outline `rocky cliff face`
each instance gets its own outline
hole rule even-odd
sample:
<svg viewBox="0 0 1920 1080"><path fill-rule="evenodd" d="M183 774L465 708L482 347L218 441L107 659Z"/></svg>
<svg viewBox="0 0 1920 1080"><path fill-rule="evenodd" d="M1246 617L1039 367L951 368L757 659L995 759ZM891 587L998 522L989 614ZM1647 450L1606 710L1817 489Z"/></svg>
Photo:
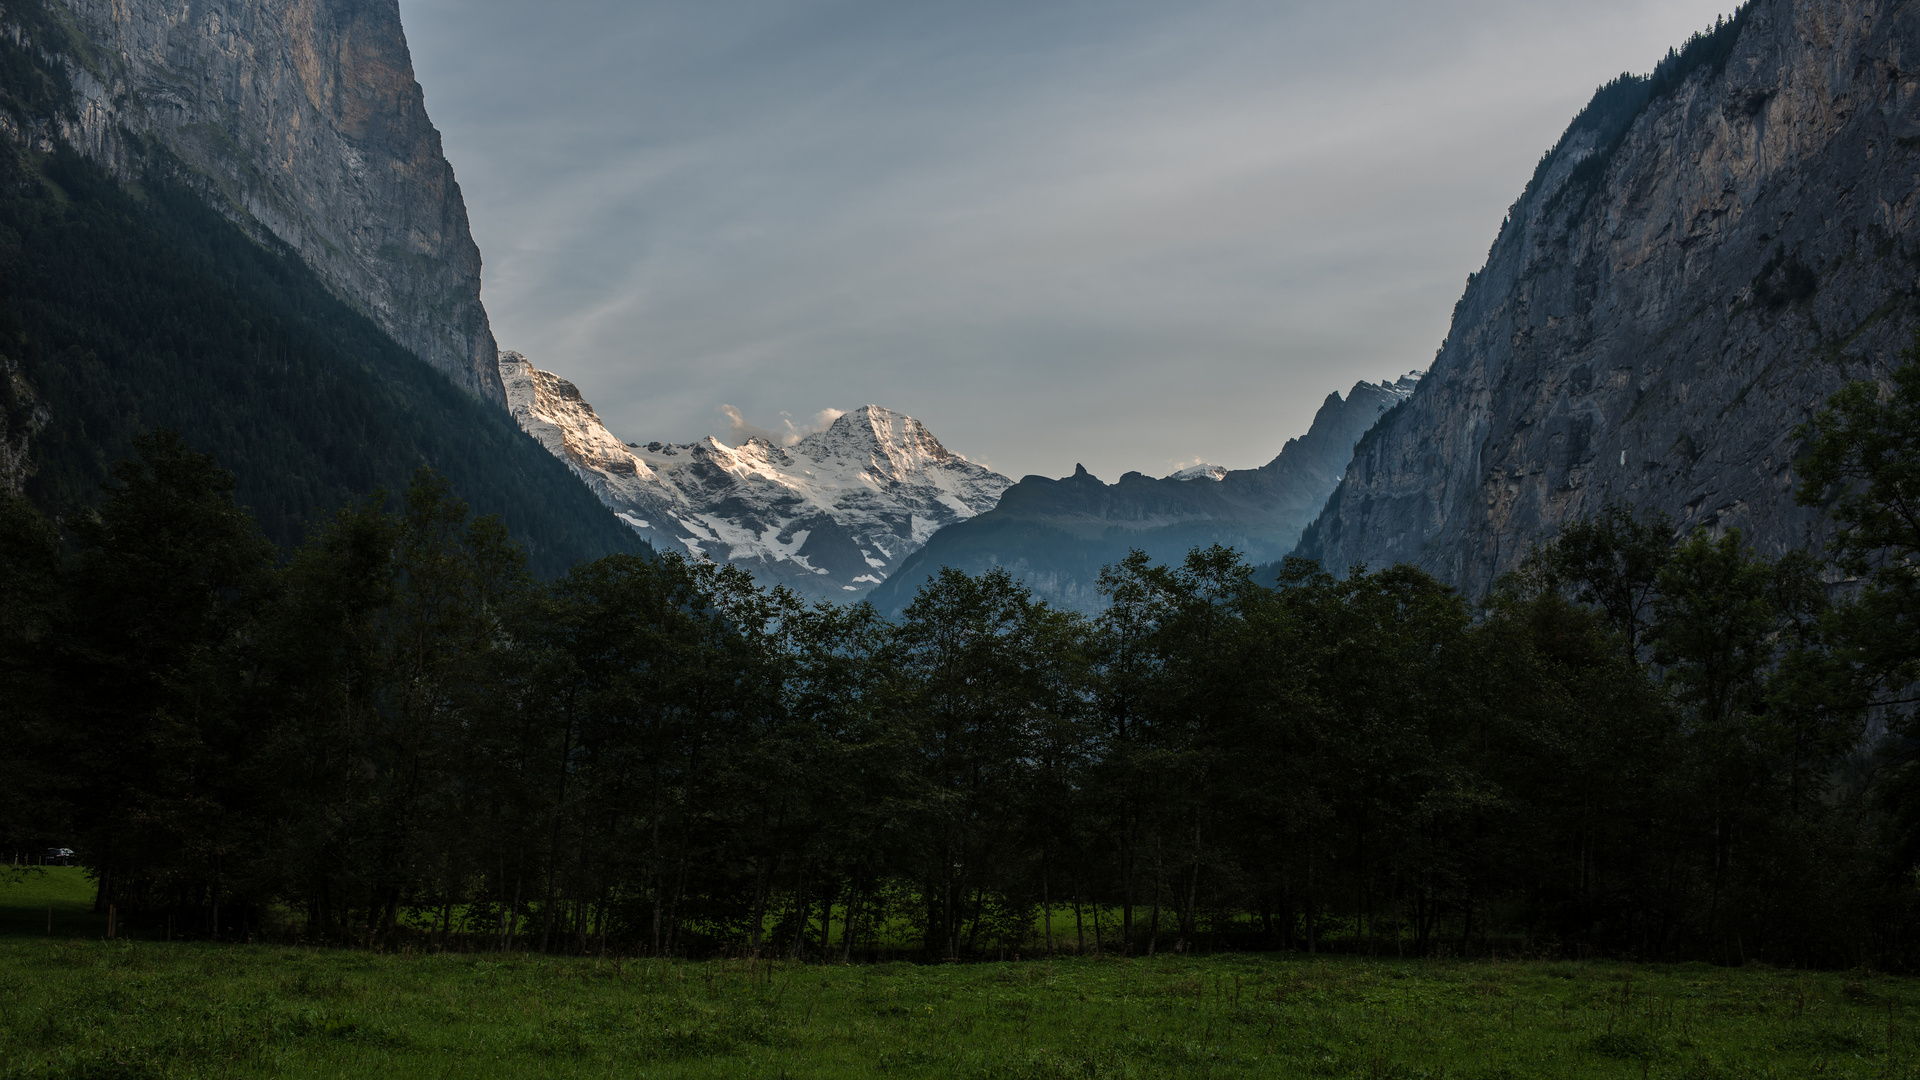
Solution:
<svg viewBox="0 0 1920 1080"><path fill-rule="evenodd" d="M336 294L367 314L388 334L473 393L504 406L491 331L479 298L480 255L470 235L464 202L413 73L396 0L45 0L51 9L64 4L80 34L72 74L80 102L65 138L129 179L149 162L148 140L170 151L229 217L292 248Z"/></svg>
<svg viewBox="0 0 1920 1080"><path fill-rule="evenodd" d="M1733 22L1670 56L1653 77L1606 88L1542 164L1459 303L1446 343L1418 391L1361 442L1339 488L1299 548L1333 568L1411 561L1476 594L1561 523L1614 499L1671 512L1681 528L1741 529L1766 551L1818 542L1821 513L1794 505L1796 428L1847 378L1882 377L1915 337L1920 240L1913 231L1920 180L1920 3L1885 0L1754 0Z"/></svg>
<svg viewBox="0 0 1920 1080"><path fill-rule="evenodd" d="M852 411L789 447L755 439L735 448L711 438L693 444L624 443L607 429L573 384L553 373L537 370L521 353L504 352L498 360L510 409L522 427L574 470L606 505L657 548L743 565L764 582L785 584L808 598L858 599L880 583L939 529L992 508L1012 481L945 449L919 421L871 404Z"/></svg>
<svg viewBox="0 0 1920 1080"><path fill-rule="evenodd" d="M32 471L32 440L50 419L49 412L25 377L22 365L15 357L0 353L0 490L15 495L23 494L26 482Z"/></svg>
<svg viewBox="0 0 1920 1080"><path fill-rule="evenodd" d="M1059 607L1092 612L1105 605L1096 588L1100 570L1138 548L1160 562L1178 562L1193 548L1218 544L1236 549L1254 563L1276 560L1289 552L1339 481L1357 440L1386 413L1413 393L1421 374L1415 372L1393 383L1357 383L1344 399L1336 392L1324 401L1307 434L1288 440L1276 459L1257 469L1234 470L1200 464L1157 479L1132 471L1110 486L1080 469L1061 480L1029 475L1006 492L993 510L942 530L873 595L872 602L888 613L903 609L926 579L945 566L976 573L1005 566L1038 596Z"/></svg>

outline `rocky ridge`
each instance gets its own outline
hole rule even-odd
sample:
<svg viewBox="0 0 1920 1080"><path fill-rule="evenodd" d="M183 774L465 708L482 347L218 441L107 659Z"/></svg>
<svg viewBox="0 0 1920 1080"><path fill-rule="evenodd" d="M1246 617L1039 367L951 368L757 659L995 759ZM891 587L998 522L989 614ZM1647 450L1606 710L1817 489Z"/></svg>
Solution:
<svg viewBox="0 0 1920 1080"><path fill-rule="evenodd" d="M1131 471L1109 486L1080 468L1066 479L1028 476L1007 491L993 510L942 530L871 597L876 605L889 614L905 607L921 584L943 566L975 573L1004 566L1042 598L1056 606L1090 612L1105 605L1096 588L1100 570L1138 548L1159 562L1178 562L1191 548L1219 544L1237 549L1253 563L1275 561L1289 552L1337 484L1361 435L1414 392L1422 373L1414 372L1391 383L1359 383L1345 396L1329 394L1305 435L1288 440L1274 460L1256 469L1230 470L1214 465L1194 465L1159 479Z"/></svg>
<svg viewBox="0 0 1920 1080"><path fill-rule="evenodd" d="M1469 279L1445 344L1416 393L1361 441L1340 485L1298 549L1334 568L1410 561L1476 595L1564 521L1616 500L1672 513L1679 528L1740 529L1767 552L1819 542L1822 513L1794 504L1796 430L1845 379L1884 377L1920 326L1920 243L1912 234L1920 179L1920 3L1883 0L1754 0L1729 23L1671 55L1651 77L1604 88L1547 158L1502 227L1484 268Z"/></svg>
<svg viewBox="0 0 1920 1080"><path fill-rule="evenodd" d="M481 258L470 234L464 202L413 73L397 0L33 0L79 30L67 67L78 99L59 136L129 181L156 164L182 166L214 206L262 239L272 238L292 249L340 297L364 312L394 339L481 398L504 406L491 330L479 297Z"/></svg>
<svg viewBox="0 0 1920 1080"><path fill-rule="evenodd" d="M569 465L606 505L657 548L745 566L764 582L785 584L808 598L855 599L869 592L940 529L992 508L1013 481L948 450L916 419L871 404L841 415L829 427L783 447L755 437L736 448L711 437L692 444L625 443L610 432L573 384L532 364L518 352L502 352L498 363L510 409L522 428Z"/></svg>

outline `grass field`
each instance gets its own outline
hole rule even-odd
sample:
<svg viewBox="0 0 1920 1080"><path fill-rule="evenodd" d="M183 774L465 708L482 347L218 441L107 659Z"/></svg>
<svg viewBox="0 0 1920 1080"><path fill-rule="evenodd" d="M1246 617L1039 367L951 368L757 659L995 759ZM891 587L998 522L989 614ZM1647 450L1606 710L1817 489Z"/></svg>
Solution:
<svg viewBox="0 0 1920 1080"><path fill-rule="evenodd" d="M1226 1077L1507 1078L1536 1077L1920 1077L1920 982L1880 976L1681 966L1409 961L1265 956L1047 961L936 967L895 964L858 967L559 959L519 955L392 955L279 947L114 941L22 933L23 915L0 942L0 1077L127 1078L192 1077L920 1077L959 1078ZM0 885L0 903L26 910L21 886ZM32 903L59 899L45 878Z"/></svg>
<svg viewBox="0 0 1920 1080"><path fill-rule="evenodd" d="M0 936L47 936L50 927L53 936L61 938L95 938L105 936L106 918L93 915L94 885L81 868L56 866L19 868L0 865Z"/></svg>

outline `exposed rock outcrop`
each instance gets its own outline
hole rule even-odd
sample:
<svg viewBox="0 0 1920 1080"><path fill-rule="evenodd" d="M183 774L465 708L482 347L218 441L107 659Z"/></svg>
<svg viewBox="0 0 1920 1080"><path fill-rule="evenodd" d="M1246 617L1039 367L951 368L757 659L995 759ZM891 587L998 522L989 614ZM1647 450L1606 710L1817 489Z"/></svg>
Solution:
<svg viewBox="0 0 1920 1080"><path fill-rule="evenodd" d="M158 142L204 184L210 201L257 235L270 235L292 248L335 293L368 315L389 335L478 396L504 406L491 331L480 298L480 254L470 235L464 202L417 84L395 0L46 0L50 9L65 4L81 34L71 71L79 99L67 140L131 180L145 164L144 143Z"/></svg>
<svg viewBox="0 0 1920 1080"><path fill-rule="evenodd" d="M52 417L28 381L17 358L0 352L0 489L16 495L23 494L25 484L33 469L32 440Z"/></svg>
<svg viewBox="0 0 1920 1080"><path fill-rule="evenodd" d="M1819 541L1822 513L1794 505L1796 429L1847 378L1883 377L1920 324L1920 243L1912 233L1920 180L1920 3L1885 0L1754 0L1728 25L1671 56L1652 77L1606 88L1542 164L1458 305L1447 341L1415 395L1362 440L1338 490L1299 547L1334 569L1410 561L1475 594L1565 521L1615 499L1671 513L1681 528L1740 529L1768 552Z"/></svg>
<svg viewBox="0 0 1920 1080"><path fill-rule="evenodd" d="M569 465L606 505L657 548L744 566L763 582L785 584L807 598L858 599L880 583L939 529L992 508L1012 481L943 447L918 420L874 405L862 406L787 447L754 438L735 448L710 437L694 444L624 443L609 431L572 382L536 368L518 352L503 352L498 360L510 408L521 427Z"/></svg>

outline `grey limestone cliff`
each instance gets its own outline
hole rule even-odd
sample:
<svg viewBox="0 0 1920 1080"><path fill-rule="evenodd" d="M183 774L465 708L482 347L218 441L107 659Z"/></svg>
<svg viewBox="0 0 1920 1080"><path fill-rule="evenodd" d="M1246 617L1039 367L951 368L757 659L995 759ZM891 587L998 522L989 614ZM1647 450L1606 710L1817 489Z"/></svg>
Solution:
<svg viewBox="0 0 1920 1080"><path fill-rule="evenodd" d="M1500 230L1484 269L1471 277L1442 350L1415 394L1361 441L1338 489L1298 549L1335 569L1410 561L1475 594L1564 522L1615 499L1672 513L1679 528L1741 529L1767 552L1819 541L1821 512L1794 504L1796 430L1845 379L1885 376L1920 324L1920 241L1912 234L1920 181L1920 3L1885 0L1754 0L1729 24L1668 58L1651 80L1629 80L1604 89L1548 157Z"/></svg>
<svg viewBox="0 0 1920 1080"><path fill-rule="evenodd" d="M227 215L258 234L269 234L292 248L335 293L371 317L388 334L476 395L505 407L493 339L480 298L480 254L470 235L464 202L416 82L396 0L43 0L51 9L64 4L82 41L72 73L80 101L66 139L131 180L148 159L145 143L156 142L178 160Z"/></svg>

